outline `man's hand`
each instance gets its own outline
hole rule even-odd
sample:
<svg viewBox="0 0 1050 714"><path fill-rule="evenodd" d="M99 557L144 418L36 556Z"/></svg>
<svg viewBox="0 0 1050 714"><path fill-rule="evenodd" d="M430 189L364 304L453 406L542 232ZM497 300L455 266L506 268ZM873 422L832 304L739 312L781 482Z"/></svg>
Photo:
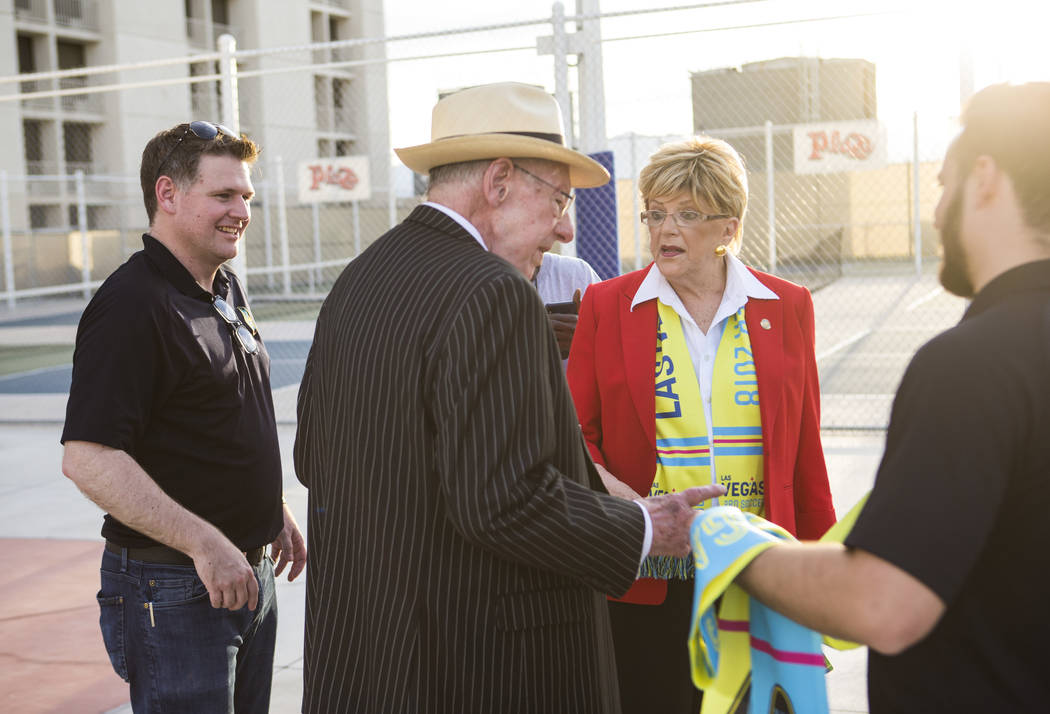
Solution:
<svg viewBox="0 0 1050 714"><path fill-rule="evenodd" d="M287 578L291 582L305 569L307 558L307 552L304 539L301 534L296 521L289 507L286 503L283 508L284 512L284 527L271 545L271 555L276 561L274 575L279 576L288 564L293 563Z"/></svg>
<svg viewBox="0 0 1050 714"><path fill-rule="evenodd" d="M567 359L570 351L572 341L578 320L578 314L556 313L548 313L550 323L558 343L561 359ZM577 289L574 294L572 302L574 302L578 313L582 293Z"/></svg>
<svg viewBox="0 0 1050 714"><path fill-rule="evenodd" d="M212 608L225 608L232 611L238 610L247 604L249 610L256 610L258 599L258 583L253 569L248 563L243 552L227 539L217 532L217 536L209 539L198 551L188 553L192 557L198 575L209 593Z"/></svg>
<svg viewBox="0 0 1050 714"><path fill-rule="evenodd" d="M91 442L70 441L65 444L62 469L64 473L96 504L125 525L190 556L215 608L238 610L246 605L252 610L256 609L258 598L258 582L243 553L214 526L177 503L161 489L131 456L122 450Z"/></svg>
<svg viewBox="0 0 1050 714"><path fill-rule="evenodd" d="M578 315L566 314L558 314L550 313L549 320L557 341L561 358L567 359L570 351L572 342L578 319Z"/></svg>
<svg viewBox="0 0 1050 714"><path fill-rule="evenodd" d="M693 507L709 499L725 494L725 488L717 484L689 488L679 493L650 497L640 501L649 512L653 528L653 538L649 555L684 557L690 553L691 547L689 534L691 525L696 513Z"/></svg>

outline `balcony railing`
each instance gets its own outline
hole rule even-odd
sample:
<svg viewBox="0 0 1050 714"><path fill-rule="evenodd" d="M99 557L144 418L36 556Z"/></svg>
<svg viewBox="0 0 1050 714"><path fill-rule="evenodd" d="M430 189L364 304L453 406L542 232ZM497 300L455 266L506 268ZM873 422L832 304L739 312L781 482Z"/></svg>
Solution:
<svg viewBox="0 0 1050 714"><path fill-rule="evenodd" d="M221 23L210 23L212 34L208 34L208 23L202 18L186 17L186 28L187 38L190 45L200 49L214 50L217 46L218 37L224 34L238 35L240 29L235 26Z"/></svg>
<svg viewBox="0 0 1050 714"><path fill-rule="evenodd" d="M354 113L351 109L320 105L320 103L316 108L317 129L322 132L349 135L354 135Z"/></svg>
<svg viewBox="0 0 1050 714"><path fill-rule="evenodd" d="M55 24L61 26L81 29L94 30L99 30L98 7L96 0L53 0L54 8Z"/></svg>
<svg viewBox="0 0 1050 714"><path fill-rule="evenodd" d="M191 110L194 117L207 117L211 118L218 117L218 108L219 104L217 87L215 82L196 82L191 85Z"/></svg>
<svg viewBox="0 0 1050 714"><path fill-rule="evenodd" d="M48 161L39 160L35 161L26 161L26 171L28 175L38 176L43 175L53 175L57 173L58 167L57 162L53 161Z"/></svg>
<svg viewBox="0 0 1050 714"><path fill-rule="evenodd" d="M22 99L22 106L26 108L54 111L55 107L55 97L33 97L35 98ZM20 83L20 89L22 93L32 93L51 90L52 86L51 82L42 80L38 81L24 81Z"/></svg>
<svg viewBox="0 0 1050 714"><path fill-rule="evenodd" d="M350 47L338 47L336 48L326 48L313 50L312 55L312 61L316 64L322 64L348 62L354 60L354 49ZM341 68L334 68L337 70Z"/></svg>
<svg viewBox="0 0 1050 714"><path fill-rule="evenodd" d="M26 182L26 189L27 195L34 198L58 199L61 189L60 180L57 175L58 169L57 161L26 161L26 172L29 177L41 177L39 178L28 178Z"/></svg>
<svg viewBox="0 0 1050 714"><path fill-rule="evenodd" d="M47 0L15 0L15 16L17 20L23 20L39 22L47 22Z"/></svg>
<svg viewBox="0 0 1050 714"><path fill-rule="evenodd" d="M333 131L341 133L352 134L354 130L354 115L353 111L347 108L339 108L337 107L332 109L333 119Z"/></svg>
<svg viewBox="0 0 1050 714"><path fill-rule="evenodd" d="M103 110L102 94L94 93L92 94L81 94L67 95L60 97L63 111L70 112L101 114ZM60 89L84 88L90 85L87 77L67 77L58 79Z"/></svg>

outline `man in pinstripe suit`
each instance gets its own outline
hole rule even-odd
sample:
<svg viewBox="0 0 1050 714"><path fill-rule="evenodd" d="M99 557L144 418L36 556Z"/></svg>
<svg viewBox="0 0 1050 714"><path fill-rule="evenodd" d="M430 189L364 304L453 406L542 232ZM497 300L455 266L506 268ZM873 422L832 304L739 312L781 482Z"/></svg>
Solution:
<svg viewBox="0 0 1050 714"><path fill-rule="evenodd" d="M430 174L429 200L354 260L339 277L321 311L299 396L295 462L299 478L310 490L309 533L313 565L308 580L303 711L308 712L619 712L605 597L627 591L645 553L686 555L692 506L722 491L717 485L635 503L606 495L585 449L543 305L528 279L555 240L570 241L574 232L567 216L571 188L602 185L609 176L599 164L563 145L558 104L539 88L509 83L472 88L443 99L434 109L431 143L397 151L406 166Z"/></svg>

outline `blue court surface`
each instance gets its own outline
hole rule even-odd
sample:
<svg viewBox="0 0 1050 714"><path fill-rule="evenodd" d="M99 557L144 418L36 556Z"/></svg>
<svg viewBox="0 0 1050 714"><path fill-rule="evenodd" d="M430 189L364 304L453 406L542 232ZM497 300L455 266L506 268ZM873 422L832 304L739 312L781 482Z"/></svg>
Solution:
<svg viewBox="0 0 1050 714"><path fill-rule="evenodd" d="M71 364L38 369L4 376L0 376L0 394L68 394L71 382ZM311 342L307 340L296 340L292 341L266 341L271 360L271 387L275 389L300 383L304 371L306 359ZM54 322L42 323L34 319L30 324L34 325L49 324L75 324L79 315L75 314L71 323L60 323ZM14 326L9 322L3 326Z"/></svg>

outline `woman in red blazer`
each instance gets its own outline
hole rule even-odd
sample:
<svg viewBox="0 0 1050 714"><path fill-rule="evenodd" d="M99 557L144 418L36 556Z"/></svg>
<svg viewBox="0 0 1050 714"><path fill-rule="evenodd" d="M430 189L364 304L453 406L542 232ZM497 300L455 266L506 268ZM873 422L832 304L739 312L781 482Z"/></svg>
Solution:
<svg viewBox="0 0 1050 714"><path fill-rule="evenodd" d="M610 493L632 499L649 495L657 468L656 399L654 382L659 301L674 308L679 315L703 399L711 400L715 358L723 331L731 318L743 306L757 380L765 517L803 539L817 539L835 520L820 437L818 377L814 352L814 313L808 289L746 267L736 257L747 200L746 174L737 153L726 142L700 137L660 148L639 176L654 263L647 268L590 286L584 297L566 371L587 446ZM692 580L643 578L621 599L610 602L623 712L699 712L700 695L692 685L686 643L692 610Z"/></svg>

